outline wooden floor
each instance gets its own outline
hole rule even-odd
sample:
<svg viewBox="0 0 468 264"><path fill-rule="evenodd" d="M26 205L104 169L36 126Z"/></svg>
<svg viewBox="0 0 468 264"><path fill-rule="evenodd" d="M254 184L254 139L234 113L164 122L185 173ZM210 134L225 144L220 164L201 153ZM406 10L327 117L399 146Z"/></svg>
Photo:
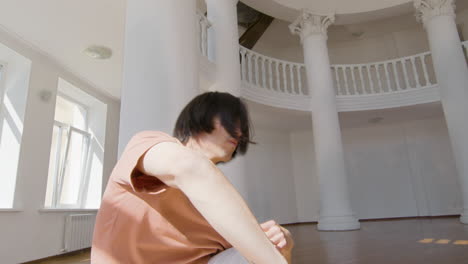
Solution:
<svg viewBox="0 0 468 264"><path fill-rule="evenodd" d="M344 232L317 232L315 224L296 224L287 226L293 235L296 243L293 253L293 263L298 264L394 264L468 264L468 225L462 225L455 216L449 218L415 219L361 222L361 230ZM89 251L81 254L63 258L31 263L40 264L89 264Z"/></svg>
<svg viewBox="0 0 468 264"><path fill-rule="evenodd" d="M65 255L66 256L58 256L45 259L23 263L24 264L90 264L90 250L84 250L82 251L73 253Z"/></svg>

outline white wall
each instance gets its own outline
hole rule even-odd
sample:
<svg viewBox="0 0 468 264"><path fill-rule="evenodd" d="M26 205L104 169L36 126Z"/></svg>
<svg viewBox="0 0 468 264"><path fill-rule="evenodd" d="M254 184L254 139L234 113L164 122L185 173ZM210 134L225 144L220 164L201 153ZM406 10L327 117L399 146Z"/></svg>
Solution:
<svg viewBox="0 0 468 264"><path fill-rule="evenodd" d="M330 27L329 38L328 42L331 64L346 64L374 62L417 54L429 50L427 38L422 24L417 22L413 14L410 14L402 16L360 24L337 26ZM362 36L352 36L362 32Z"/></svg>
<svg viewBox="0 0 468 264"><path fill-rule="evenodd" d="M319 191L318 178L315 171L316 167L315 162L315 157L313 143L313 135L312 130L307 130L303 131L299 131L291 132L290 136L291 144L290 149L291 149L293 165L293 173L295 182L296 192L295 196L297 205L298 222L306 222L317 221L318 219L320 205L319 200Z"/></svg>
<svg viewBox="0 0 468 264"><path fill-rule="evenodd" d="M385 218L415 216L440 215L448 215L459 214L461 210L461 202L460 191L457 185L457 177L446 126L443 116L419 120L405 121L388 123L384 121L379 124L368 124L364 126L343 128L342 133L352 207L359 219ZM296 183L296 191L298 214L299 222L317 221L319 205L318 198L317 179L313 158L313 135L311 131L296 131L291 134L291 146L293 158L293 170Z"/></svg>
<svg viewBox="0 0 468 264"><path fill-rule="evenodd" d="M379 125L360 128L349 129L343 130L343 137L345 152L345 160L347 167L351 197L353 209L359 218L365 219L372 218L383 218L413 216L417 215L417 207L412 188L410 161L408 155L408 146L405 140L405 134L402 126L384 125Z"/></svg>
<svg viewBox="0 0 468 264"><path fill-rule="evenodd" d="M255 129L254 141L258 143L255 145L250 145L246 157L246 178L248 182L248 201L249 205L260 222L273 219L279 223L288 223L297 222L297 215L294 180L292 172L292 164L290 146L289 133L287 132Z"/></svg>
<svg viewBox="0 0 468 264"><path fill-rule="evenodd" d="M330 60L332 64L346 64L374 62L399 57L412 55L429 50L427 39L422 24L418 23L412 14L378 21L370 23L330 26L328 30L328 43ZM254 47L253 50L269 56L289 61L299 62L303 62L303 52L299 37L291 34L288 28L289 22L278 20L276 18ZM357 37L352 35L362 32L361 36Z"/></svg>
<svg viewBox="0 0 468 264"><path fill-rule="evenodd" d="M423 120L407 123L403 127L406 137L406 142L408 146L408 153L415 189L415 196L418 207L419 215L447 215L460 214L462 206L462 199L458 181L457 172L448 135L447 127L444 118L439 119Z"/></svg>
<svg viewBox="0 0 468 264"><path fill-rule="evenodd" d="M64 222L66 212L42 212L38 210L44 206L50 151L58 77L62 78L107 104L107 126L103 174L108 177L115 163L117 155L118 129L119 102L100 93L95 89L53 61L49 57L0 28L0 42L27 58L32 62L26 111L24 115L24 130L19 159L18 172L15 196L15 206L18 211L0 211L0 224L1 228L0 245L1 263L17 263L45 257L61 253L63 236ZM39 96L45 92L51 95L50 100L44 100ZM107 177L103 184L107 183Z"/></svg>

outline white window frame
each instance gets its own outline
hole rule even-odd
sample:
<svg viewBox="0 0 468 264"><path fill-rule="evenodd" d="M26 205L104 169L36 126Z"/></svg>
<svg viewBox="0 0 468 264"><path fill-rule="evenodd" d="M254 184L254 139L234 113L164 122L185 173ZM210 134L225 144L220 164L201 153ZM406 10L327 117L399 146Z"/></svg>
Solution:
<svg viewBox="0 0 468 264"><path fill-rule="evenodd" d="M85 118L86 122L85 123L85 130L87 131L89 127L88 121L89 113L89 107L86 105L77 100L70 96L60 91L57 91L57 96L61 97L66 100L70 101L72 103L77 105L82 108L86 111Z"/></svg>
<svg viewBox="0 0 468 264"><path fill-rule="evenodd" d="M57 100L64 100L78 107L78 112L65 113L64 120L56 119L51 127L52 138L49 156L49 168L43 209L41 211L47 212L68 211L81 211L96 210L101 203L104 180L104 169L105 151L104 146L106 135L108 104L97 96L89 93L73 83L59 77L56 94ZM67 153L69 161L64 169L65 153ZM60 112L56 112L55 116L62 119ZM61 111L57 106L57 101L54 107L56 111ZM60 136L58 131L62 131Z"/></svg>
<svg viewBox="0 0 468 264"><path fill-rule="evenodd" d="M86 202L84 198L87 194L90 174L88 169L89 165L90 142L93 140L93 135L87 131L81 129L68 124L67 124L54 120L54 127L58 127L59 131L58 135L56 139L57 140L56 149L50 150L54 152L55 162L55 166L52 177L53 177L52 184L53 187L51 207L53 209L77 209L84 208ZM82 152L84 164L81 169L81 174L80 185L78 191L78 204L62 204L60 203L62 192L64 179L68 164L69 166L68 157L71 138L73 133L77 133L83 136L84 140ZM58 92L57 95L77 105L85 110L85 129L88 130L88 113L89 109L86 106L62 92ZM67 139L65 143L65 146L62 146L62 137L63 133L67 133ZM65 147L64 157L61 160L61 151L63 147Z"/></svg>
<svg viewBox="0 0 468 264"><path fill-rule="evenodd" d="M4 98L6 90L5 87L5 81L6 63L0 61L0 143L1 141L3 129L3 121L5 117L4 114Z"/></svg>

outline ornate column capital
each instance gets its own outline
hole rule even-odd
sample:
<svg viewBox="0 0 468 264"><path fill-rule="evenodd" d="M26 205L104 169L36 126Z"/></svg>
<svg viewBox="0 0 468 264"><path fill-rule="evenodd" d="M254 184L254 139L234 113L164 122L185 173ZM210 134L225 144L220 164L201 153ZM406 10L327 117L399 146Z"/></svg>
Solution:
<svg viewBox="0 0 468 264"><path fill-rule="evenodd" d="M434 17L439 16L452 16L455 20L455 0L414 0L414 6L416 10L416 19L426 25L427 21Z"/></svg>
<svg viewBox="0 0 468 264"><path fill-rule="evenodd" d="M331 14L325 15L315 14L309 11L310 10L302 9L301 13L297 19L291 24L289 26L290 31L292 34L299 35L301 39L301 42L308 36L312 34L322 34L327 36L327 29L335 20L335 15Z"/></svg>
<svg viewBox="0 0 468 264"><path fill-rule="evenodd" d="M198 10L196 12L198 20L202 25L206 26L206 28L208 28L212 26L212 24L208 19L203 13L202 11Z"/></svg>
<svg viewBox="0 0 468 264"><path fill-rule="evenodd" d="M210 2L210 4L217 3L223 4L223 2L227 2L229 5L229 3L234 5L238 5L236 4L240 1L238 0L205 0L208 5L208 2Z"/></svg>

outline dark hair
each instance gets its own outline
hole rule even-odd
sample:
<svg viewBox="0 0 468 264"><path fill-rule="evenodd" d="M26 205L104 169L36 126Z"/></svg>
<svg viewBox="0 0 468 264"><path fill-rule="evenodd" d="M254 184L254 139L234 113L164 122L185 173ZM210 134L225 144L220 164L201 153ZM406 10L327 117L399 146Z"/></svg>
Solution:
<svg viewBox="0 0 468 264"><path fill-rule="evenodd" d="M214 130L214 118L218 117L222 125L231 136L240 142L232 155L234 158L238 150L242 154L246 153L249 143L253 143L250 138L250 123L246 105L238 98L228 93L220 92L207 92L197 96L187 104L180 114L176 122L173 134L177 138L184 143L191 137L195 137L203 132L210 133ZM240 128L241 134L240 138L236 133L236 128Z"/></svg>

